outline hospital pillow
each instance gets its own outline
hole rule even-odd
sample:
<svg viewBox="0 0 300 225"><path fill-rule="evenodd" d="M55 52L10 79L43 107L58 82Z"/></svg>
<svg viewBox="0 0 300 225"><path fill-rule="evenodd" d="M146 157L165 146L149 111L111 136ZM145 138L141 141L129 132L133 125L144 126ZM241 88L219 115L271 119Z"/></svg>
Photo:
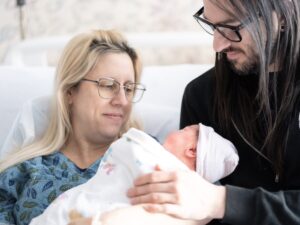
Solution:
<svg viewBox="0 0 300 225"><path fill-rule="evenodd" d="M7 136L10 131L14 121L16 117L22 108L23 104L30 99L42 96L50 95L53 91L54 68L46 67L20 67L4 66L0 66L0 133L0 150L3 146L3 144Z"/></svg>
<svg viewBox="0 0 300 225"><path fill-rule="evenodd" d="M139 103L134 106L134 110L133 110L135 118L139 119L142 123L145 132L158 139L159 142L162 143L169 132L179 129L179 125L180 109L178 108L168 106L158 105L147 103Z"/></svg>
<svg viewBox="0 0 300 225"><path fill-rule="evenodd" d="M7 137L4 142L4 143L0 152L0 157L7 155L11 150L16 148L25 146L33 142L36 138L40 138L43 134L48 124L49 118L49 109L50 97L40 97L33 99L26 102L17 116L14 122L12 127L9 132Z"/></svg>

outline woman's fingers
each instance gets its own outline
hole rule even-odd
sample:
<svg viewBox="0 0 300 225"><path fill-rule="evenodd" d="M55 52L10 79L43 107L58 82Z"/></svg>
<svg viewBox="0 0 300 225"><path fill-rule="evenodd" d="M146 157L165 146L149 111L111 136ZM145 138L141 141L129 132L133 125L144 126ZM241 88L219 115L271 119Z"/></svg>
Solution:
<svg viewBox="0 0 300 225"><path fill-rule="evenodd" d="M77 219L72 221L67 224L69 225L92 225L92 218L79 218L81 219Z"/></svg>

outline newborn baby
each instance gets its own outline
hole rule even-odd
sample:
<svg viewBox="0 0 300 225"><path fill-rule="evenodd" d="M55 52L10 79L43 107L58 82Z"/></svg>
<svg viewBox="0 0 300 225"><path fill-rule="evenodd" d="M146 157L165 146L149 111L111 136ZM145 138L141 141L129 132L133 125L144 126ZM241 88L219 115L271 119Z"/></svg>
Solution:
<svg viewBox="0 0 300 225"><path fill-rule="evenodd" d="M103 212L130 205L129 200L126 195L126 191L133 186L134 179L143 174L152 172L155 166L159 165L162 170L187 170L191 169L196 170L207 179L213 182L229 174L228 172L232 172L237 164L238 158L236 151L232 144L218 135L210 128L200 125L188 127L182 130L170 134L166 139L164 144L165 148L154 139L145 133L136 129L132 128L127 132L118 140L114 142L104 155L96 175L87 182L69 190L62 194L45 210L43 214L33 219L30 224L65 225L70 221L69 214L75 210L85 217L93 217L98 218ZM223 171L227 166L222 165L228 163L234 166L231 171ZM217 150L221 156L212 164L209 162L214 162L215 158L211 159L209 157L215 157ZM195 157L190 157L190 152L185 149L193 149ZM208 165L206 166L198 166L198 160ZM205 175L211 175L215 170L219 172L211 177L205 177ZM210 168L211 172L202 171L200 170ZM176 153L176 157L169 152ZM199 144L200 139L206 146L201 143ZM206 154L200 154L203 150ZM166 147L170 151L165 151ZM197 144L197 153L195 150ZM226 162L229 158L230 162ZM178 158L185 161L180 161ZM234 163L230 161L234 160Z"/></svg>
<svg viewBox="0 0 300 225"><path fill-rule="evenodd" d="M167 136L163 144L164 148L173 154L185 164L190 169L197 172L207 180L213 183L233 172L238 162L238 157L237 152L233 144L219 135L210 127L205 126L202 124L197 125L192 125L180 130L172 132Z"/></svg>

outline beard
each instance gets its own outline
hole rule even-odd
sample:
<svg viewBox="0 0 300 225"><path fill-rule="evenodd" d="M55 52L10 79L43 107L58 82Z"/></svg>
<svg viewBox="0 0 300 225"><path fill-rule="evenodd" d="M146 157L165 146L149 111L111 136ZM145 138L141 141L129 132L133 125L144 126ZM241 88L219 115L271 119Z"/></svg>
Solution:
<svg viewBox="0 0 300 225"><path fill-rule="evenodd" d="M230 47L222 51L223 55L225 56L225 60L229 65L232 70L237 74L241 76L246 76L252 74L256 74L257 76L260 72L260 68L261 66L259 58L259 54L254 50L253 46L247 45L246 50L238 48L234 48ZM226 51L227 53L229 51L234 51L239 52L245 56L246 56L246 61L241 63L237 60L229 60L226 55ZM276 60L276 56L278 56L278 53L276 49L276 46L278 42L279 39L276 35L276 37L272 42L271 52L269 61L269 65L273 64Z"/></svg>
<svg viewBox="0 0 300 225"><path fill-rule="evenodd" d="M223 53L225 57L226 61L229 65L232 70L238 75L242 76L246 76L252 74L258 74L260 69L259 57L258 55L252 48L248 48L249 50L249 54L246 54L245 50L233 48L230 48L225 50L224 49ZM226 56L226 52L229 51L234 51L239 52L247 56L247 60L246 61L241 63L237 60L229 60Z"/></svg>

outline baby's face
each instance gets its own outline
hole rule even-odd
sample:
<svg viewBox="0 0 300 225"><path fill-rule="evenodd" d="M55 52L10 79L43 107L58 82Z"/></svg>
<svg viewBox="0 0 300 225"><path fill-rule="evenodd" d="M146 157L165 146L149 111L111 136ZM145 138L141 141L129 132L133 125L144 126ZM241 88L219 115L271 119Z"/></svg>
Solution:
<svg viewBox="0 0 300 225"><path fill-rule="evenodd" d="M176 131L172 132L167 136L163 145L164 147L172 153L179 157L183 156L186 149L196 149L199 131L199 126L197 125L190 125L192 126L188 126L183 129Z"/></svg>

